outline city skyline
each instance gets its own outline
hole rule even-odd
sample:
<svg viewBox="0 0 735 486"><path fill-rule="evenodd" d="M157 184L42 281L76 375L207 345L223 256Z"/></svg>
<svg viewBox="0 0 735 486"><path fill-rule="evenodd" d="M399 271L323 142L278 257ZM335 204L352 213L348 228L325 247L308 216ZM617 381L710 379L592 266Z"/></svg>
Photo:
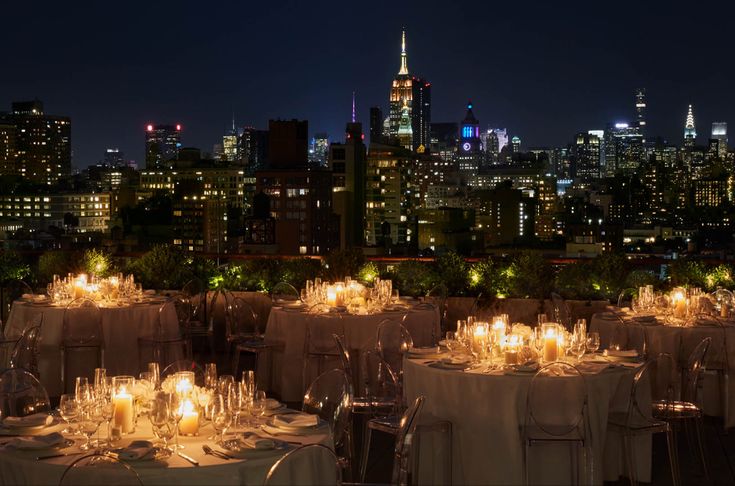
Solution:
<svg viewBox="0 0 735 486"><path fill-rule="evenodd" d="M357 116L367 130L369 106L379 105L387 112L389 84L400 68L400 31L406 26L409 69L433 83L432 122L460 122L467 99L472 99L481 128L497 125L522 138L524 146L565 146L580 131L604 128L607 123L634 121L633 90L641 86L647 90L649 135L662 135L675 144L681 144L687 106L694 105L699 143L706 143L711 122L732 122L735 95L726 89L732 73L726 64L714 71L664 69L672 60L725 53L723 16L707 16L707 38L703 36L701 12L676 12L651 5L638 6L632 19L616 11L601 19L599 12L580 13L566 6L519 8L507 12L495 5L491 17L487 6L478 6L476 14L448 13L440 30L448 35L434 35L434 27L421 20L439 8L431 2L394 8L386 17L387 5L358 12L344 12L332 5L287 6L262 12L253 7L241 25L224 13L241 13L236 5L212 7L197 18L197 9L185 3L171 13L161 6L150 6L143 17L148 20L171 18L155 32L133 32L145 22L129 12L103 12L97 8L49 5L34 17L37 33L9 55L9 75L0 80L1 110L9 110L11 101L40 98L49 114L71 116L75 168L82 168L103 158L105 147L118 147L142 166L146 124L182 123L182 144L210 151L229 127L233 110L238 124L265 128L269 119L308 119L310 133L327 132L332 141L342 141L344 123L350 119L352 91L357 91ZM67 25L69 42L53 54L42 48L57 25ZM211 40L204 40L193 27L210 16L219 16L222 23ZM554 17L574 20L575 29L550 32ZM330 32L307 28L318 13L326 14ZM19 24L3 31L6 42L21 33ZM240 33L247 42L237 49L231 41ZM11 6L11 15L24 16L24 6ZM627 34L612 38L609 23ZM681 37L660 39L664 32L676 32ZM303 31L310 42L296 42ZM339 20L361 15L346 25ZM90 42L96 33L101 42ZM291 29L286 37L279 29Z"/></svg>

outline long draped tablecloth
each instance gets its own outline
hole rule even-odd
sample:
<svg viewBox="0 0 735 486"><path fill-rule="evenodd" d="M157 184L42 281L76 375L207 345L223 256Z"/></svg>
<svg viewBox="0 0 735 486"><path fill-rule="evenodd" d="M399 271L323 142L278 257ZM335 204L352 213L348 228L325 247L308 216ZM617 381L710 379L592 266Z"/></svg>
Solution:
<svg viewBox="0 0 735 486"><path fill-rule="evenodd" d="M292 402L301 401L308 383L304 384L302 376L304 363L304 351L308 314L300 310L290 310L274 307L270 313L265 335L266 341L276 346L271 368L272 376L271 385L282 400ZM368 315L343 314L342 319L345 335L345 345L351 351L355 352L353 356L353 366L357 364L360 351L375 349L377 328L380 322L387 318L400 320L407 313L404 325L410 333L415 346L427 346L433 344L433 340L439 336L440 330L439 314L436 309L413 309L406 312L384 312ZM259 373L263 367L259 365Z"/></svg>
<svg viewBox="0 0 735 486"><path fill-rule="evenodd" d="M102 323L105 346L105 364L108 376L123 375L132 375L137 377L140 370L138 337L154 335L158 321L161 302L154 303L141 303L112 307L101 307ZM43 314L39 363L40 380L50 396L57 396L61 394L62 385L60 368L64 307L60 306L34 304L20 301L13 302L6 329L6 335L20 335L27 323L39 314ZM161 316L164 337L180 337L177 315L173 306L167 306ZM178 359L183 357L174 353L169 360ZM88 375L92 370L85 368ZM67 376L76 376L72 372Z"/></svg>
<svg viewBox="0 0 735 486"><path fill-rule="evenodd" d="M683 327L664 324L664 319L637 319L633 314L605 312L595 314L591 321L589 330L600 333L601 348L607 348L612 341L623 349L636 349L642 353L645 341L648 356L655 356L661 353L669 353L683 369L691 353L700 342L707 337L712 337L706 361L706 369L711 370L718 370L722 373L707 375L704 381L705 391L705 413L724 416L726 428L735 426L735 386L730 385L729 378L735 364L735 322L711 319L697 321L698 325Z"/></svg>
<svg viewBox="0 0 735 486"><path fill-rule="evenodd" d="M252 451L230 461L203 454L202 446L206 444L222 450L206 437L214 433L209 423L201 429L198 437L181 437L180 442L184 447L183 452L198 461L200 466L196 467L180 457L173 456L163 461L133 461L127 462L138 474L144 486L199 485L205 486L230 485L262 485L269 468L287 452L294 449L297 445L290 445L285 449L266 451ZM57 485L66 467L82 455L73 455L40 461L35 460L37 455L54 454L54 450L34 451L0 450L0 484L21 484L38 486ZM308 456L288 466L294 477L312 484L324 484L323 471L330 471L330 464L320 464ZM278 439L285 441L294 441L306 444L319 443L332 447L331 435L327 432L308 435L278 435ZM146 418L140 417L135 433L125 437L116 447L124 447L133 440L149 440L153 437L150 424ZM75 445L61 451L67 453L77 452L84 440L77 436Z"/></svg>
<svg viewBox="0 0 735 486"><path fill-rule="evenodd" d="M434 419L446 420L452 423L452 470L453 484L470 485L507 484L523 484L523 428L527 407L527 397L533 373L504 374L500 370L488 374L472 371L439 369L429 366L425 360L407 359L404 365L404 386L409 402L421 395L426 397L424 412ZM608 414L613 411L626 412L629 401L632 378L637 368L622 367L584 375L588 401L589 442L593 455L592 483L601 484L603 480L617 480L624 470L624 458L621 438L607 431ZM529 459L530 484L570 484L569 448L563 445L549 446L532 447ZM638 480L650 482L651 444L650 435L635 440ZM422 454L419 460L419 483L424 484L437 484L433 471L434 464L448 451L433 450L436 461ZM553 403L554 397L550 395L548 403ZM582 484L589 482L580 476ZM421 445L422 452L428 448Z"/></svg>

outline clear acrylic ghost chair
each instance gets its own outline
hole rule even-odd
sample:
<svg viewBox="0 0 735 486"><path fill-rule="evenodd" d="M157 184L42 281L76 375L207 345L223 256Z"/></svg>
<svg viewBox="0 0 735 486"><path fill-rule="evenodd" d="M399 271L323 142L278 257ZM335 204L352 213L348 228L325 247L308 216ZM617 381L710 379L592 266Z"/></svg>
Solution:
<svg viewBox="0 0 735 486"><path fill-rule="evenodd" d="M301 446L285 454L271 467L266 476L263 486L310 486L314 485L331 486L339 486L341 482L341 469L338 458L332 450L323 444L311 444Z"/></svg>
<svg viewBox="0 0 735 486"><path fill-rule="evenodd" d="M77 459L66 468L59 482L59 486L76 486L97 485L120 486L143 486L140 478L136 471L126 463L109 455L95 453Z"/></svg>
<svg viewBox="0 0 735 486"><path fill-rule="evenodd" d="M273 306L281 306L300 302L300 292L293 286L286 282L280 282L274 286L270 293Z"/></svg>
<svg viewBox="0 0 735 486"><path fill-rule="evenodd" d="M270 389L273 349L274 345L266 342L258 324L258 317L250 304L241 298L235 297L227 308L227 329L226 334L231 358L232 374L238 377L241 353L254 354L254 370L257 377L261 378L258 368L262 354L266 356L267 360L266 370L268 375L267 389Z"/></svg>
<svg viewBox="0 0 735 486"><path fill-rule="evenodd" d="M688 359L686 368L683 372L683 385L679 399L666 398L655 400L652 405L652 413L654 418L668 422L673 428L678 422L684 425L691 454L697 454L705 476L709 479L709 472L706 457L705 444L703 434L703 411L700 399L702 380L706 369L705 365L707 354L712 338L707 336L694 349ZM692 443L696 442L696 452ZM694 426L694 431L689 427Z"/></svg>
<svg viewBox="0 0 735 486"><path fill-rule="evenodd" d="M31 372L37 377L39 377L38 362L40 351L40 344L42 337L42 332L43 314L37 314L32 320L27 323L21 335L15 342L9 358L9 364L11 368L21 368Z"/></svg>
<svg viewBox="0 0 735 486"><path fill-rule="evenodd" d="M349 380L343 370L333 369L320 374L311 384L304 395L302 411L317 415L328 424L332 433L333 441L342 469L348 470L348 476L351 476L354 460L352 453L353 448L352 443L354 439L351 435L350 424L352 408L352 393Z"/></svg>
<svg viewBox="0 0 735 486"><path fill-rule="evenodd" d="M42 412L50 412L51 408L49 398L45 389L35 377L28 371L21 369L8 369L0 374L0 420L10 416L18 417L22 417Z"/></svg>
<svg viewBox="0 0 735 486"><path fill-rule="evenodd" d="M336 333L342 339L345 335L342 314L335 312L330 312L329 306L318 304L310 308L306 320L306 330L304 342L303 358L302 381L304 387L313 380L314 376L321 374L325 369L336 368L340 367L340 352L333 337Z"/></svg>
<svg viewBox="0 0 735 486"><path fill-rule="evenodd" d="M586 476L588 471L587 464L587 392L584 377L574 366L564 362L554 362L540 368L532 379L527 398L526 416L523 429L524 445L524 474L525 484L529 484L528 475L528 458L531 447L538 444L574 446L570 459L571 475L576 484L585 484L589 481ZM580 482L579 469L579 453L581 448L585 474Z"/></svg>
<svg viewBox="0 0 735 486"><path fill-rule="evenodd" d="M177 349L183 353L184 358L192 359L191 340L186 336L185 332L190 316L190 308L189 301L179 295L164 302L159 308L153 334L148 336L142 336L138 338L139 352L139 363L142 369L144 364L152 361L158 363L161 368L165 367L170 361L169 357L172 353L175 357ZM176 330L178 335L171 335L165 325L167 315L175 315L177 320ZM152 360L142 359L141 352L146 348L150 348Z"/></svg>
<svg viewBox="0 0 735 486"><path fill-rule="evenodd" d="M637 484L637 468L635 459L634 440L638 436L662 433L666 434L667 448L672 478L672 482L675 486L680 484L676 441L672 428L668 422L653 418L648 402L648 397L655 396L655 376L669 373L677 369L671 355L661 355L648 361L636 371L634 377L626 412L611 412L608 417L608 428L623 436L623 448L625 456L625 463L629 481L631 485ZM672 391L668 390L665 395L672 396Z"/></svg>
<svg viewBox="0 0 735 486"><path fill-rule="evenodd" d="M564 326L567 330L571 331L572 321L572 317L570 309L567 302L557 293L552 293L551 296L555 322L559 323Z"/></svg>
<svg viewBox="0 0 735 486"><path fill-rule="evenodd" d="M396 436L394 452L394 461L392 475L392 484L396 486L406 486L413 484L411 466L411 457L414 451L416 429L418 425L418 417L425 401L425 397L419 395L414 401L406 410L400 420Z"/></svg>
<svg viewBox="0 0 735 486"><path fill-rule="evenodd" d="M448 300L448 288L443 284L439 284L433 288L428 292L424 301L433 304L436 308L438 310L440 322L440 328L442 335L448 329L447 316L448 308L447 304ZM439 339L433 328L432 331L432 337L433 339L432 344L436 344Z"/></svg>
<svg viewBox="0 0 735 486"><path fill-rule="evenodd" d="M168 365L161 373L161 381L174 374L181 371L187 371L194 372L195 378L195 385L203 387L205 380L205 375L204 371L200 365L193 361L188 359L184 359L182 360L178 360Z"/></svg>
<svg viewBox="0 0 735 486"><path fill-rule="evenodd" d="M399 389L399 396L402 396L403 384L403 359L404 355L409 349L413 347L413 340L408 330L398 321L391 319L385 319L377 326L376 344L376 348L380 355L388 364L398 379Z"/></svg>
<svg viewBox="0 0 735 486"><path fill-rule="evenodd" d="M68 304L63 315L63 326L61 348L61 373L62 389L66 394L67 372L69 365L69 359L72 354L77 353L84 355L94 352L96 360L95 366L89 365L85 368L91 371L96 367L105 368L104 352L105 346L102 323L102 314L97 304L89 298L78 298Z"/></svg>

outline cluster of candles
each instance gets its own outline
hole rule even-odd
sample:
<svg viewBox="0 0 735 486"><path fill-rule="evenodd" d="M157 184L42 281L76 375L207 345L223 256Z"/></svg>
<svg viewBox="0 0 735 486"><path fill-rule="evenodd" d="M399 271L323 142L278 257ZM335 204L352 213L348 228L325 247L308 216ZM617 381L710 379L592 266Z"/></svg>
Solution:
<svg viewBox="0 0 735 486"><path fill-rule="evenodd" d="M467 346L478 359L492 358L494 352L501 356L505 365L517 365L529 359L538 357L544 362L550 362L558 360L564 353L567 344L574 342L565 340L577 340L583 344L586 340L586 327L583 320L576 325L573 333L566 332L563 327L556 323L541 323L535 332L528 326L521 324L510 326L507 313L493 317L491 322L476 321L471 317L466 321L460 321L458 335L459 341L464 341Z"/></svg>
<svg viewBox="0 0 735 486"><path fill-rule="evenodd" d="M350 312L358 313L362 310L368 312L382 308L391 303L391 298L398 292L393 290L391 280L376 279L372 288L368 288L359 282L346 276L344 281L334 282L323 282L318 278L313 281L308 280L305 287L301 293L301 300L308 305L326 304L332 307L346 307Z"/></svg>
<svg viewBox="0 0 735 486"><path fill-rule="evenodd" d="M53 302L63 302L84 297L97 301L105 299L114 301L121 298L140 297L142 293L142 288L140 284L135 283L133 275L124 276L120 274L106 278L100 278L93 275L89 276L85 274L74 275L70 273L63 279L56 274L47 288L48 294Z"/></svg>

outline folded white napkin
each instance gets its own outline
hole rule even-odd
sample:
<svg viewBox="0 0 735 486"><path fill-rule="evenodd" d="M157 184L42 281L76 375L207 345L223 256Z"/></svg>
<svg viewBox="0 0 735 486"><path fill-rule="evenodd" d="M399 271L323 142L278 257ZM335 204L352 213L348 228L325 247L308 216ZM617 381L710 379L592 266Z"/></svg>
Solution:
<svg viewBox="0 0 735 486"><path fill-rule="evenodd" d="M17 437L6 443L5 447L23 450L39 450L53 447L63 444L65 439L62 434L57 432L36 436Z"/></svg>
<svg viewBox="0 0 735 486"><path fill-rule="evenodd" d="M633 358L638 357L638 350L619 350L609 349L606 351L608 356L614 357L618 357Z"/></svg>
<svg viewBox="0 0 735 486"><path fill-rule="evenodd" d="M277 427L313 427L318 425L318 416L316 415L301 413L294 413L290 414L276 415L273 420L273 425Z"/></svg>
<svg viewBox="0 0 735 486"><path fill-rule="evenodd" d="M539 368L539 364L536 360L531 360L517 366L516 366L515 370L517 371L524 372L534 372L538 370Z"/></svg>
<svg viewBox="0 0 735 486"><path fill-rule="evenodd" d="M283 407L282 406L281 402L275 399L271 398L267 398L266 401L266 410L271 410L279 408Z"/></svg>
<svg viewBox="0 0 735 486"><path fill-rule="evenodd" d="M119 459L131 461L144 459L152 453L154 449L153 445L150 441L144 440L137 440L132 442L126 447L115 450Z"/></svg>
<svg viewBox="0 0 735 486"><path fill-rule="evenodd" d="M468 364L472 361L471 357L464 355L454 355L450 356L444 357L439 361L443 364L450 365L464 365Z"/></svg>
<svg viewBox="0 0 735 486"><path fill-rule="evenodd" d="M43 412L22 417L8 416L3 421L3 426L8 428L19 427L32 427L46 425L50 425L53 421L53 417L47 413L41 413Z"/></svg>
<svg viewBox="0 0 735 486"><path fill-rule="evenodd" d="M589 361L581 362L576 365L577 368L580 372L585 373L594 374L599 373L608 368L616 366L608 362L604 363Z"/></svg>
<svg viewBox="0 0 735 486"><path fill-rule="evenodd" d="M250 449L269 450L275 448L276 442L272 439L262 437L257 434L253 432L244 432L241 437L241 442L246 448Z"/></svg>

